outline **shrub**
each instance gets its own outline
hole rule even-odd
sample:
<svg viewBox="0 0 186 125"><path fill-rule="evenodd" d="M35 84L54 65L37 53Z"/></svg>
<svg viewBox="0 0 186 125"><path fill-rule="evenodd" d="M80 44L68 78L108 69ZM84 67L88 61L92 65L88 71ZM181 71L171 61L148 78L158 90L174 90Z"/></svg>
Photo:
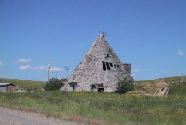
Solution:
<svg viewBox="0 0 186 125"><path fill-rule="evenodd" d="M60 80L56 78L51 78L53 79L49 79L51 80L45 84L47 85L43 88L47 91L51 91L54 90L52 91L59 90L63 85L64 87L64 81L65 83L66 79L62 79Z"/></svg>
<svg viewBox="0 0 186 125"><path fill-rule="evenodd" d="M122 94L132 90L134 90L134 81L132 77L127 77L117 83L117 85L116 92Z"/></svg>

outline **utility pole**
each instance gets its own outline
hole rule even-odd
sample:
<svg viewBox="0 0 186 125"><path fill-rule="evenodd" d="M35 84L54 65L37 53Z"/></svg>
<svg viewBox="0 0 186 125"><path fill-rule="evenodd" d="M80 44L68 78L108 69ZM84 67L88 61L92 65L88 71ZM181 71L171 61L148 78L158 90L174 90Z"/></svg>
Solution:
<svg viewBox="0 0 186 125"><path fill-rule="evenodd" d="M184 81L184 74L182 74L182 84Z"/></svg>
<svg viewBox="0 0 186 125"><path fill-rule="evenodd" d="M48 82L49 84L50 76L50 71L51 65L49 63L48 68Z"/></svg>

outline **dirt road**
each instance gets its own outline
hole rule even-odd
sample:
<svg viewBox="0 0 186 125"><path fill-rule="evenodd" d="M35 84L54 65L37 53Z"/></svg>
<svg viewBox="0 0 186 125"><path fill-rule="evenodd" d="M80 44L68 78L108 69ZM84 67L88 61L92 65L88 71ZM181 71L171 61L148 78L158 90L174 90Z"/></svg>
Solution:
<svg viewBox="0 0 186 125"><path fill-rule="evenodd" d="M0 107L0 125L81 125L70 121L68 121L52 118L47 118L43 115L38 113L28 112L16 110L9 109Z"/></svg>

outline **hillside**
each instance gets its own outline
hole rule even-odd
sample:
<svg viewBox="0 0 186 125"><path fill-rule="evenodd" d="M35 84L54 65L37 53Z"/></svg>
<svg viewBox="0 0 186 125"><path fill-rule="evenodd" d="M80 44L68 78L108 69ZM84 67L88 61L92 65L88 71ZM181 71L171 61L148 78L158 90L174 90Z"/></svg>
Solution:
<svg viewBox="0 0 186 125"><path fill-rule="evenodd" d="M20 88L26 89L27 90L31 90L37 88L43 88L45 84L45 82L43 81L39 81L25 80L12 79L0 78L0 82L5 82L12 83L16 85Z"/></svg>
<svg viewBox="0 0 186 125"><path fill-rule="evenodd" d="M136 83L145 83L149 82L147 83L151 82L149 83L158 81L162 80L169 83L173 82L171 83L176 82L181 82L182 81L182 77L183 77L183 79L186 83L186 76L173 76L174 77L169 77L161 78L153 80L144 80L136 81Z"/></svg>
<svg viewBox="0 0 186 125"><path fill-rule="evenodd" d="M83 92L71 92L49 91L42 92L38 91L33 93L32 92L20 93L0 93L0 106L15 109L37 112L41 113L48 117L52 117L74 121L90 125L124 125L122 124L131 125L186 125L186 82L180 82L179 78L175 77L170 78L164 78L167 80L175 80L174 83L172 82L169 83L170 90L170 94L166 96L152 96L124 94L110 93ZM160 80L140 81L136 86L136 90L143 90L143 87L150 86ZM42 84L38 84L36 81L36 85L44 85ZM30 84L35 85L31 81ZM22 86L26 84L22 81L25 84L21 84Z"/></svg>
<svg viewBox="0 0 186 125"><path fill-rule="evenodd" d="M149 95L147 94L154 95L155 95L159 89L164 88L162 87L168 86L169 88L169 94L171 95L176 93L180 93L180 97L182 92L183 95L185 95L186 85L186 76L177 76L173 77L169 77L163 78L152 80L147 80L135 81L136 87L135 85L135 90L131 92L128 93L135 94L142 94ZM163 83L167 83L167 85L162 85Z"/></svg>

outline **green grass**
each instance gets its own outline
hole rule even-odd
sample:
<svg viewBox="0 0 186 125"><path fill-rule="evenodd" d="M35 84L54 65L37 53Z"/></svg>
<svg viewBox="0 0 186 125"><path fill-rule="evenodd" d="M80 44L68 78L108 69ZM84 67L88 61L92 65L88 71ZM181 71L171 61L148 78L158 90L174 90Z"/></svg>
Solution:
<svg viewBox="0 0 186 125"><path fill-rule="evenodd" d="M20 88L26 89L27 90L31 90L39 88L43 88L45 86L46 82L40 81L25 80L10 79L0 78L0 82L3 82L12 83L16 85Z"/></svg>
<svg viewBox="0 0 186 125"><path fill-rule="evenodd" d="M186 125L186 82L183 83L170 83L170 94L166 97L137 96L126 94L121 95L114 93L104 93L82 92L59 92L55 91L51 92L39 92L31 93L33 92L21 93L0 93L0 106L16 109L38 112L45 114L47 116L52 116L58 118L76 121L94 125L106 125L113 124L124 125L122 124L131 125Z"/></svg>

